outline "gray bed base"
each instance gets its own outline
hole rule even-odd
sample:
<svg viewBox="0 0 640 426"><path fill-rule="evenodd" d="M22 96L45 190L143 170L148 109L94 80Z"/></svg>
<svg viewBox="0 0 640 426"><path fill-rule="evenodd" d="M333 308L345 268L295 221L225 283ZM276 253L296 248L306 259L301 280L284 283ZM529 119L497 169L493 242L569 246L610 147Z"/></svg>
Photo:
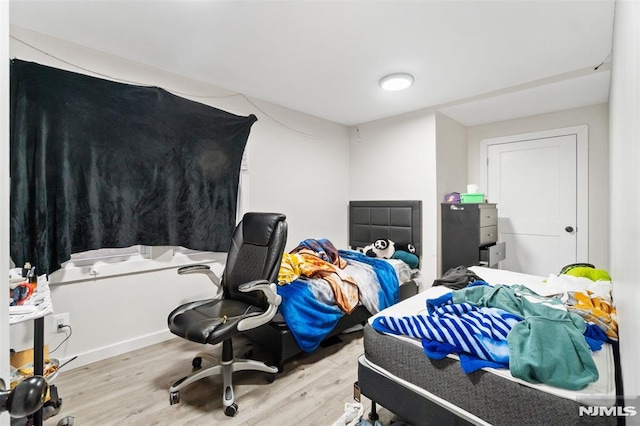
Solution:
<svg viewBox="0 0 640 426"><path fill-rule="evenodd" d="M490 424L507 426L530 425L616 425L619 419L613 416L579 416L579 403L551 395L530 387L506 380L483 370L465 375L458 362L452 359L434 360L427 358L422 349L416 345L377 332L367 323L364 330L365 358L395 376L389 377L361 362L358 363L358 386L362 394L374 402L373 409L379 404L413 425L457 425L474 423L434 402L421 393L417 393L397 381L396 377L411 383L447 401Z"/></svg>

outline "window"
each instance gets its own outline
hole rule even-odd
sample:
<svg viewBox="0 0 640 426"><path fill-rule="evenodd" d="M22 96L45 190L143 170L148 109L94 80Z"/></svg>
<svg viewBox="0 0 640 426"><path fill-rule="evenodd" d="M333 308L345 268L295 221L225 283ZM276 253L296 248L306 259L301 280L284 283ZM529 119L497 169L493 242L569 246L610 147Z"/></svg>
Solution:
<svg viewBox="0 0 640 426"><path fill-rule="evenodd" d="M79 281L101 277L121 275L182 266L196 262L209 262L217 260L225 260L226 254L198 251L183 247L167 246L152 246L136 245L125 248L106 248L71 254L71 259L63 264L61 270L54 273L52 283ZM248 143L243 155L239 180L236 221L238 223L249 209L249 170Z"/></svg>
<svg viewBox="0 0 640 426"><path fill-rule="evenodd" d="M85 264L91 264L98 260L110 263L129 260L133 258L148 259L150 254L150 249L148 246L137 245L126 248L107 248L87 251L79 253L72 253L70 261L64 264L71 262L75 265L79 266Z"/></svg>

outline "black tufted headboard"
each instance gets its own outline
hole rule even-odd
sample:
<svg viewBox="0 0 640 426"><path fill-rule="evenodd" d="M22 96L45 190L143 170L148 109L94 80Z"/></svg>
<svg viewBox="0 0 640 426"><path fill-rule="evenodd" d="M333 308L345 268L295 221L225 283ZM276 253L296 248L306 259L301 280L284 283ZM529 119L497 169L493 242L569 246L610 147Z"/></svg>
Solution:
<svg viewBox="0 0 640 426"><path fill-rule="evenodd" d="M349 206L349 246L353 249L366 246L376 240L386 238L398 243L412 243L416 248L416 253L421 259L422 253L421 239L422 235L422 202L418 200L394 201L350 201Z"/></svg>

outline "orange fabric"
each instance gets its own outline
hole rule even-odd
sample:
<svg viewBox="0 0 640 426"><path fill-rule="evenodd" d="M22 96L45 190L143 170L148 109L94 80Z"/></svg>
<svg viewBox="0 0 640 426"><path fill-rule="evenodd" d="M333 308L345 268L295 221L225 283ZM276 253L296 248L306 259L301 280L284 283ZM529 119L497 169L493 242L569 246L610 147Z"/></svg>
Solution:
<svg viewBox="0 0 640 426"><path fill-rule="evenodd" d="M616 310L610 302L603 298L595 295L590 291L587 290L583 291L576 291L568 292L569 300L567 303L569 310L578 314L584 318L586 322L594 323L599 326L606 333L608 337L614 340L618 340L618 334L617 315Z"/></svg>
<svg viewBox="0 0 640 426"><path fill-rule="evenodd" d="M344 312L349 313L353 311L359 302L359 292L355 280L341 269L347 266L346 260L338 257L334 260L335 264L327 262L317 257L313 251L303 248L297 252L305 261L299 265L301 275L308 277L324 279L329 283L336 299L336 303Z"/></svg>
<svg viewBox="0 0 640 426"><path fill-rule="evenodd" d="M344 312L349 313L353 311L359 302L359 292L355 280L342 270L347 266L347 261L340 257L337 248L328 239L306 239L284 257L280 267L279 284L285 284L292 281L299 276L322 279L330 285L337 304Z"/></svg>

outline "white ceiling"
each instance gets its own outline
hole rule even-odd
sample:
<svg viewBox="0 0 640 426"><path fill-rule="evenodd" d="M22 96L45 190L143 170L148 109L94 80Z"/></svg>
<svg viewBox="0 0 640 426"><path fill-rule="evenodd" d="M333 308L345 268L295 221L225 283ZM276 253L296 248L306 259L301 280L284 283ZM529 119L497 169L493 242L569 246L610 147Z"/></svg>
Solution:
<svg viewBox="0 0 640 426"><path fill-rule="evenodd" d="M608 62L612 43L614 0L405 0L370 1L366 0L299 0L295 1L203 0L142 1L122 0L48 1L10 0L10 20L11 24L106 52L339 123L352 125L433 106L467 126L608 101L609 73L606 64L594 71L601 62ZM382 92L377 82L385 73L408 72L415 76L415 85L403 92Z"/></svg>

